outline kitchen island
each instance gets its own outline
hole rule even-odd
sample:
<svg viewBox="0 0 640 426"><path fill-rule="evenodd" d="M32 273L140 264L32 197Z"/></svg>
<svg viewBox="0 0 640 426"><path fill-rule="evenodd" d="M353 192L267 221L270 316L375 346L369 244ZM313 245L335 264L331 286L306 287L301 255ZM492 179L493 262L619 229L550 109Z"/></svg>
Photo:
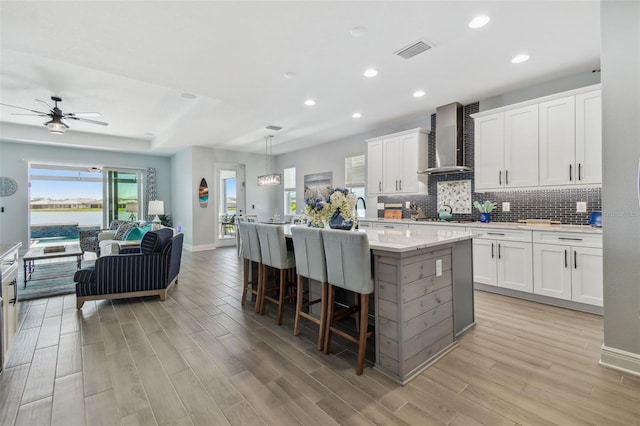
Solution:
<svg viewBox="0 0 640 426"><path fill-rule="evenodd" d="M356 232L365 232L368 237L373 261L375 288L374 297L376 369L402 384L406 383L456 346L456 337L474 324L473 281L471 233L454 230L435 230L426 228L417 230L361 229ZM285 234L291 234L286 225Z"/></svg>
<svg viewBox="0 0 640 426"><path fill-rule="evenodd" d="M374 367L402 384L406 383L456 346L456 337L474 324L472 252L471 234L452 230L435 230L427 229L408 230L368 229L364 231L368 236L373 257L375 289L375 322L376 362Z"/></svg>

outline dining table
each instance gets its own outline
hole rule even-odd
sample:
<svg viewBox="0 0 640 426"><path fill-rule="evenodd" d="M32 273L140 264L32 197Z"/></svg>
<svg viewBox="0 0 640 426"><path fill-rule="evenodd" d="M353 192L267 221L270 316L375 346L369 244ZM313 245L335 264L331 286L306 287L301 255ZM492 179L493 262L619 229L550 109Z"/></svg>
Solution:
<svg viewBox="0 0 640 426"><path fill-rule="evenodd" d="M451 230L437 230L426 228L405 230L368 228L342 232L361 232L367 235L372 256L374 287L374 301L371 314L375 319L375 368L399 383L405 384L457 346L456 339L474 325L472 242L473 233ZM307 226L286 224L284 228L285 236L290 238L292 226Z"/></svg>

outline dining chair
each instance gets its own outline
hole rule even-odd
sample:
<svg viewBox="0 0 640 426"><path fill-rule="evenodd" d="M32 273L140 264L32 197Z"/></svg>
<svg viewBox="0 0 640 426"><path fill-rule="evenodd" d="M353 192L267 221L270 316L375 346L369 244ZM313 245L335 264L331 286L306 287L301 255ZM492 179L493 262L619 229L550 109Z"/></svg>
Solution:
<svg viewBox="0 0 640 426"><path fill-rule="evenodd" d="M319 329L317 345L318 350L322 350L324 346L324 337L327 308L327 271L321 229L298 226L292 226L291 231L294 248L297 277L296 288L296 303L294 329L294 335L300 335L300 318L303 317L319 325ZM312 282L319 282L321 286L320 299L311 300L311 288ZM303 311L303 307L310 307L316 303L321 303L319 317ZM304 278L308 279L309 283L308 300L304 303L303 296Z"/></svg>
<svg viewBox="0 0 640 426"><path fill-rule="evenodd" d="M295 269L295 259L293 251L287 249L283 226L267 224L255 224L260 243L260 247L262 262L262 270L260 274L262 278L259 289L260 314L264 314L266 301L274 303L278 306L277 324L281 326L283 317L285 299L296 297L286 295L287 285L287 272L291 271ZM268 266L279 271L279 282L269 288L268 271ZM277 298L269 294L269 292L277 292Z"/></svg>
<svg viewBox="0 0 640 426"><path fill-rule="evenodd" d="M241 250L241 254L243 258L243 291L241 300L241 304L245 304L247 292L251 292L254 296L255 300L255 312L259 312L260 306L260 293L261 283L263 279L262 274L262 259L260 243L255 223L244 222L242 221L238 223L240 236L242 243ZM253 278L252 267L253 262L257 263L257 276ZM248 279L251 271L251 280Z"/></svg>
<svg viewBox="0 0 640 426"><path fill-rule="evenodd" d="M368 239L365 233L340 230L322 229L323 245L326 259L328 283L327 312L327 323L325 331L324 353L329 354L332 333L335 333L353 342L358 344L356 374L361 375L363 371L367 338L373 335L373 331L368 331L369 296L374 290L371 269L371 257ZM359 314L359 334L355 336L334 326L337 315L334 312L336 286L356 293L357 304L348 310Z"/></svg>

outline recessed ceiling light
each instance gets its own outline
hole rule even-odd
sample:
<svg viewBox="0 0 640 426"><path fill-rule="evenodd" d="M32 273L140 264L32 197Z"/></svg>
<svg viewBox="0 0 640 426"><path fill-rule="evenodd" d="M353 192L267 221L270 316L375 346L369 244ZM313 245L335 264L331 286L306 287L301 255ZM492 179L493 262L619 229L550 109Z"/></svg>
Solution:
<svg viewBox="0 0 640 426"><path fill-rule="evenodd" d="M510 61L513 63L521 63L526 61L530 59L529 55L524 54L520 54L516 56Z"/></svg>
<svg viewBox="0 0 640 426"><path fill-rule="evenodd" d="M421 97L425 96L426 93L422 90L418 90L413 93L414 98L415 97Z"/></svg>
<svg viewBox="0 0 640 426"><path fill-rule="evenodd" d="M369 77L373 77L377 75L378 73L376 69L370 68L371 69L367 69L364 73L364 76Z"/></svg>
<svg viewBox="0 0 640 426"><path fill-rule="evenodd" d="M352 117L355 118L361 118L362 116L362 114L358 112L356 112L352 114Z"/></svg>
<svg viewBox="0 0 640 426"><path fill-rule="evenodd" d="M315 105L315 101L312 99L308 99L304 101L304 104L307 106L313 106Z"/></svg>
<svg viewBox="0 0 640 426"><path fill-rule="evenodd" d="M489 16L484 15L480 15L471 20L468 24L469 28L475 29L480 28L486 25L490 20Z"/></svg>
<svg viewBox="0 0 640 426"><path fill-rule="evenodd" d="M195 99L196 97L197 96L191 93L190 93L185 92L181 94L181 97L185 99Z"/></svg>
<svg viewBox="0 0 640 426"><path fill-rule="evenodd" d="M350 32L351 36L356 37L360 37L364 36L367 32L367 31L366 27L358 26L354 27L350 30Z"/></svg>
<svg viewBox="0 0 640 426"><path fill-rule="evenodd" d="M292 79L296 77L296 73L294 72L285 72L284 75L284 77L288 79Z"/></svg>

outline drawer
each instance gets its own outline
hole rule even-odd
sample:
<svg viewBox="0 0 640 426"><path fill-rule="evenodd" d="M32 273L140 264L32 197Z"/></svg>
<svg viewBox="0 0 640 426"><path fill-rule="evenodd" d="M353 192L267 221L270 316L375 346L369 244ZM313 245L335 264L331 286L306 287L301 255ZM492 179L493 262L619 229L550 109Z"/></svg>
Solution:
<svg viewBox="0 0 640 426"><path fill-rule="evenodd" d="M509 241L532 242L532 231L526 230L500 229L473 227L467 227L465 231L474 233L474 238L481 239L485 239Z"/></svg>
<svg viewBox="0 0 640 426"><path fill-rule="evenodd" d="M566 245L585 247L602 248L602 235L575 233L552 232L546 231L533 231L533 242L540 243Z"/></svg>
<svg viewBox="0 0 640 426"><path fill-rule="evenodd" d="M372 228L373 226L372 222L364 221L359 221L358 223L358 227L362 229L363 228Z"/></svg>
<svg viewBox="0 0 640 426"><path fill-rule="evenodd" d="M379 223L373 223L373 228L376 229L383 229L402 230L406 230L408 229L408 225L403 223L381 223L377 222Z"/></svg>

